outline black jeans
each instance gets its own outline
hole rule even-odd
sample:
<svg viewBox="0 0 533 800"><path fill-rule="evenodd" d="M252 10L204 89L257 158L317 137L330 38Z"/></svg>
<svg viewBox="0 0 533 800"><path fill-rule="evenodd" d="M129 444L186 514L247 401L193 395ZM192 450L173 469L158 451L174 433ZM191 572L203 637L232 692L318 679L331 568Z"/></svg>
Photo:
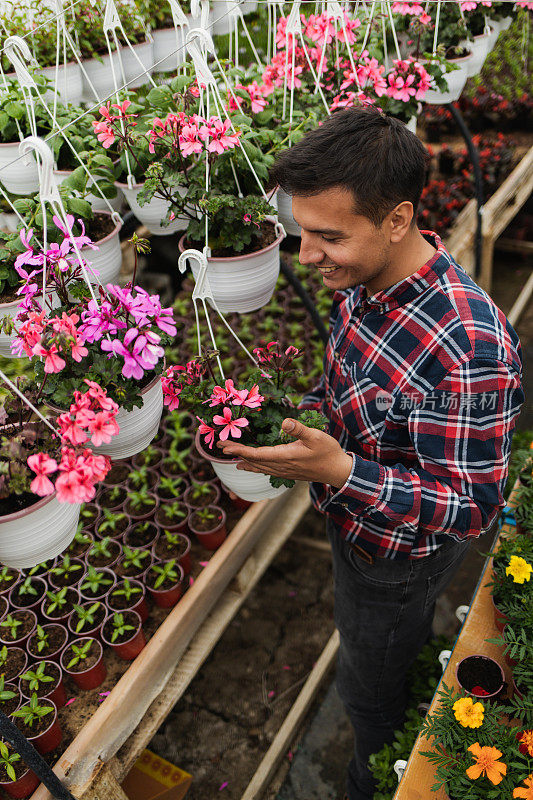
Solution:
<svg viewBox="0 0 533 800"><path fill-rule="evenodd" d="M348 768L347 790L349 800L371 800L375 790L373 778L367 766L368 756L394 740L394 733L403 723L406 705L406 672L430 634L437 596L447 585L466 554L469 542L459 543L450 538L434 553L422 559L399 561L380 558L369 564L354 552L344 540L335 525L328 520L327 528L332 548L335 598L335 623L340 633L340 646L337 664L337 688L355 731L355 750Z"/></svg>

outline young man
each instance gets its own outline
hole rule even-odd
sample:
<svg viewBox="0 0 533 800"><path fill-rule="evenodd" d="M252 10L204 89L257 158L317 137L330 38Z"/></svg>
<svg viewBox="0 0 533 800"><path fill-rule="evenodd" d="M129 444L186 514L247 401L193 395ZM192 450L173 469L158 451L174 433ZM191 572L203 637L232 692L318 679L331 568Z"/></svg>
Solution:
<svg viewBox="0 0 533 800"><path fill-rule="evenodd" d="M470 541L488 529L504 502L502 494L507 474L512 434L522 401L520 341L505 316L484 291L457 265L435 234L419 231L414 220L426 173L426 152L420 141L402 123L374 109L349 109L335 114L279 158L272 171L272 179L293 197L293 215L301 227L300 262L321 273L324 285L334 293L330 336L324 359L324 373L314 392L304 398L301 406L321 409L329 419L329 433L312 430L293 420L285 420L282 427L296 438L290 445L255 449L225 442L223 451L241 457L240 469L311 481L311 496L317 509L326 515L333 556L336 624L341 635L336 684L355 730L355 752L348 769L348 800L371 800L375 786L367 766L368 756L393 739L393 733L402 723L405 707L405 672L430 634L436 600L466 553Z"/></svg>

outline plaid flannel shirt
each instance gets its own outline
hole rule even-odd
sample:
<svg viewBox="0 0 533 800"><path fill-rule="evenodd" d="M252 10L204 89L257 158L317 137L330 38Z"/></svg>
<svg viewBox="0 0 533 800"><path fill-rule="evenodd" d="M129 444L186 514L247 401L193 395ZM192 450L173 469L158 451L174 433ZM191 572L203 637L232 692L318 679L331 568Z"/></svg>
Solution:
<svg viewBox="0 0 533 800"><path fill-rule="evenodd" d="M315 389L304 397L299 408L316 408L329 417L329 432L353 458L352 472L342 488L312 482L311 495L315 508L333 518L348 542L354 542L371 554L388 558L416 558L428 556L449 536L459 541L485 532L504 503L502 494L508 472L512 433L524 396L521 386L521 348L517 334L496 304L455 262L435 233L421 232L438 250L420 270L389 288L368 297L364 285L334 294L330 334L324 357L324 374Z"/></svg>

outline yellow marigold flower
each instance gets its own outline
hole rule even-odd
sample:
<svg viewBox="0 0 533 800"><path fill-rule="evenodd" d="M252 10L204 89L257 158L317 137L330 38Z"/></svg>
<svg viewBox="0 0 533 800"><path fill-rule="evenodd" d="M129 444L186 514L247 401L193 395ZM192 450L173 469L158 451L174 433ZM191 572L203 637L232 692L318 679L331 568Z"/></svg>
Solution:
<svg viewBox="0 0 533 800"><path fill-rule="evenodd" d="M466 769L466 773L469 778L474 780L484 775L495 785L499 784L507 772L507 764L497 761L503 754L497 748L489 746L480 746L477 741L467 749L472 753L476 763Z"/></svg>
<svg viewBox="0 0 533 800"><path fill-rule="evenodd" d="M471 697L465 697L456 701L453 705L453 710L456 718L463 727L477 728L482 725L484 717L484 705L480 702L474 702Z"/></svg>
<svg viewBox="0 0 533 800"><path fill-rule="evenodd" d="M527 562L526 560L521 557L515 556L511 556L509 564L506 569L506 575L512 575L514 582L522 584L526 581L530 580L533 569L532 565Z"/></svg>
<svg viewBox="0 0 533 800"><path fill-rule="evenodd" d="M513 798L523 798L523 800L533 800L533 774L530 774L524 781L526 788L518 787L513 790Z"/></svg>

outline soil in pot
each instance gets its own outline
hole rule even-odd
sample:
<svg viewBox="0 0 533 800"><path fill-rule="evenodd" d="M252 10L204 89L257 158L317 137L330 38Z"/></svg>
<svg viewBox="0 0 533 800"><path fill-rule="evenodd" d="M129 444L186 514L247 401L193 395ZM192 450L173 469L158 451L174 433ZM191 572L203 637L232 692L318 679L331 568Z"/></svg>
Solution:
<svg viewBox="0 0 533 800"><path fill-rule="evenodd" d="M43 499L29 492L25 492L19 495L10 495L9 497L0 499L0 516L8 515L26 509Z"/></svg>
<svg viewBox="0 0 533 800"><path fill-rule="evenodd" d="M8 621L6 617L0 625L0 641L9 646L18 644L26 641L36 627L37 623L37 619L35 613L30 610L13 610L8 616L20 623L13 632L16 635L12 636L10 628L2 623Z"/></svg>
<svg viewBox="0 0 533 800"><path fill-rule="evenodd" d="M457 670L457 679L459 683L467 692L478 697L485 697L493 695L502 689L502 677L500 667L490 659L479 656L470 656L459 664Z"/></svg>
<svg viewBox="0 0 533 800"><path fill-rule="evenodd" d="M21 732L39 752L43 755L55 749L59 744L61 740L61 730L57 722L57 711L55 706L49 699L38 704L42 706L51 706L52 710L41 717L34 719L32 725L27 725L21 717L12 717L13 722Z"/></svg>
<svg viewBox="0 0 533 800"><path fill-rule="evenodd" d="M112 511L123 506L127 498L127 491L121 486L114 486L108 488L104 491L99 499L99 502L102 508L106 508Z"/></svg>
<svg viewBox="0 0 533 800"><path fill-rule="evenodd" d="M93 618L92 623L87 620L81 629L77 629L78 625L81 621L78 611L74 609L71 616L68 621L68 628L74 636L91 636L96 637L100 628L106 616L106 611L105 604L101 601L87 602L81 604L81 609L88 610L95 605L99 605L92 614Z"/></svg>
<svg viewBox="0 0 533 800"><path fill-rule="evenodd" d="M133 660L145 646L146 642L139 613L131 610L127 610L116 615L110 616L104 625L102 633L102 637L105 643L109 645L120 657L126 660ZM130 629L120 632L113 642L113 637L115 630L112 620L120 618L121 622Z"/></svg>
<svg viewBox="0 0 533 800"><path fill-rule="evenodd" d="M52 586L60 589L66 587L73 587L78 584L85 571L85 565L83 560L68 556L65 556L56 566L51 572L49 578L49 582Z"/></svg>
<svg viewBox="0 0 533 800"><path fill-rule="evenodd" d="M179 476L175 478L168 478L164 477L161 479L157 489L157 493L160 499L164 501L171 501L183 499L183 495L189 486L187 479L183 476ZM160 506L164 506L164 502Z"/></svg>
<svg viewBox="0 0 533 800"><path fill-rule="evenodd" d="M144 580L157 606L165 608L174 607L181 597L183 589L182 584L183 584L184 572L179 564L172 564L173 568L178 577L170 575L166 576L157 587L155 585L161 577L160 573L151 568L145 574ZM172 562L166 562L165 566Z"/></svg>
<svg viewBox="0 0 533 800"><path fill-rule="evenodd" d="M68 639L68 632L64 626L52 623L42 627L42 629L48 637L41 650L38 649L39 639L37 633L32 634L28 641L27 648L31 657L40 660L57 658Z"/></svg>
<svg viewBox="0 0 533 800"><path fill-rule="evenodd" d="M112 611L136 610L139 615L143 624L148 617L148 608L145 597L145 592L143 584L139 580L131 579L127 579L127 585L125 581L120 581L109 594L107 598L107 604L109 609ZM126 589L129 589L129 597Z"/></svg>
<svg viewBox="0 0 533 800"><path fill-rule="evenodd" d="M220 491L217 486L207 483L197 483L195 486L194 482L184 495L184 501L192 508L202 508L207 506L211 506L216 504L220 496Z"/></svg>
<svg viewBox="0 0 533 800"><path fill-rule="evenodd" d="M128 550L126 545L124 554L115 567L115 572L118 577L138 578L151 566L153 559L151 550L147 548L128 548Z"/></svg>
<svg viewBox="0 0 533 800"><path fill-rule="evenodd" d="M25 762L21 759L12 764L15 774L15 781L8 775L4 766L0 764L0 786L6 794L18 800L29 797L39 785L40 779L26 766Z"/></svg>
<svg viewBox="0 0 533 800"><path fill-rule="evenodd" d="M121 548L119 542L110 541L106 548L110 555L105 555L105 553L93 553L89 550L86 556L86 563L96 568L108 567L116 562L121 553Z"/></svg>
<svg viewBox="0 0 533 800"><path fill-rule="evenodd" d="M216 475L210 463L204 460L203 460L197 464L195 464L191 471L191 477L194 481L199 482L205 482L210 481L215 479Z"/></svg>
<svg viewBox="0 0 533 800"><path fill-rule="evenodd" d="M67 551L72 558L82 558L88 550L94 541L94 536L90 532L82 530L75 538L68 547Z"/></svg>
<svg viewBox="0 0 533 800"><path fill-rule="evenodd" d="M15 697L1 701L0 699L0 709L2 713L8 716L17 709L21 701L21 695L18 687L14 684L4 683L4 691L14 692Z"/></svg>
<svg viewBox="0 0 533 800"><path fill-rule="evenodd" d="M259 251L267 247L276 241L277 237L273 224L266 221L260 223L261 235L254 240L253 246L237 255L248 255ZM238 254L231 248L221 248L212 250L211 257L216 258L231 258ZM189 241L184 241L185 249L192 248L202 251L204 243Z"/></svg>
<svg viewBox="0 0 533 800"><path fill-rule="evenodd" d="M28 660L28 655L21 647L10 646L5 648L5 660L0 669L0 676L4 676L5 681L9 682L15 680L21 673L25 671Z"/></svg>
<svg viewBox="0 0 533 800"><path fill-rule="evenodd" d="M162 451L158 448L150 446L146 450L142 451L133 457L133 464L135 468L142 466L153 468L160 463L163 457Z"/></svg>
<svg viewBox="0 0 533 800"><path fill-rule="evenodd" d="M126 536L124 542L126 545L132 548L143 548L151 546L153 544L159 533L158 529L153 523L147 522L145 523L138 523L134 524Z"/></svg>
<svg viewBox="0 0 533 800"><path fill-rule="evenodd" d="M126 514L117 510L111 512L104 508L104 514L98 522L96 529L96 536L100 539L110 536L117 539L123 536L130 526L130 520Z"/></svg>
<svg viewBox="0 0 533 800"><path fill-rule="evenodd" d="M199 542L207 549L212 550L217 549L223 542L227 535L225 522L226 518L224 511L216 506L207 506L209 507L192 512L189 519L189 528L197 537ZM212 515L212 518L208 518L207 514Z"/></svg>
<svg viewBox="0 0 533 800"><path fill-rule="evenodd" d="M52 661L45 661L44 676L53 680L47 681L40 680L38 688L31 687L31 678L26 678L20 677L19 684L21 692L24 698L30 699L33 693L37 694L38 698L43 698L53 695L62 682L62 671L58 664ZM35 672L35 665L28 670ZM53 697L51 699L55 701Z"/></svg>
<svg viewBox="0 0 533 800"><path fill-rule="evenodd" d="M116 227L115 222L109 214L99 212L95 212L92 219L87 221L86 227L89 238L96 244L114 231Z"/></svg>
<svg viewBox="0 0 533 800"><path fill-rule="evenodd" d="M177 533L166 535L164 531L154 546L153 551L156 558L162 561L166 561L174 559L181 564L181 560L190 550L190 539L183 534ZM183 567L186 574L190 569L188 571Z"/></svg>
<svg viewBox="0 0 533 800"><path fill-rule="evenodd" d="M174 501L161 505L156 512L156 521L161 527L169 529L183 529L186 527L189 514L189 509L185 502Z"/></svg>
<svg viewBox="0 0 533 800"><path fill-rule="evenodd" d="M127 500L124 507L126 513L133 519L144 519L154 514L158 506L156 497L152 494L150 494L151 499L155 500L154 504L148 501L139 503L134 507L131 500Z"/></svg>
<svg viewBox="0 0 533 800"><path fill-rule="evenodd" d="M121 461L117 461L113 463L110 471L106 474L104 486L111 487L124 483L127 479L131 468L127 463Z"/></svg>
<svg viewBox="0 0 533 800"><path fill-rule="evenodd" d="M61 659L61 666L64 672L71 675L74 680L79 687L85 690L97 688L105 680L107 673L103 657L103 649L101 644L95 639L88 637L83 637L76 640L63 651ZM90 642L86 658L80 660L75 664L68 666L76 656L73 646L83 648L87 642Z"/></svg>
<svg viewBox="0 0 533 800"><path fill-rule="evenodd" d="M0 595L0 622L6 614L8 610L9 605L7 599L4 597Z"/></svg>
<svg viewBox="0 0 533 800"><path fill-rule="evenodd" d="M93 503L84 504L80 512L80 520L82 521L84 526L92 524L97 519L101 512L97 505Z"/></svg>
<svg viewBox="0 0 533 800"><path fill-rule="evenodd" d="M97 600L101 600L114 585L116 581L115 575L113 571L106 568L96 570L89 566L87 572L78 585L78 589L83 599L92 601Z"/></svg>
<svg viewBox="0 0 533 800"><path fill-rule="evenodd" d="M15 608L32 608L40 604L46 592L47 588L46 582L42 578L34 577L21 580L14 588L9 597L10 604Z"/></svg>

